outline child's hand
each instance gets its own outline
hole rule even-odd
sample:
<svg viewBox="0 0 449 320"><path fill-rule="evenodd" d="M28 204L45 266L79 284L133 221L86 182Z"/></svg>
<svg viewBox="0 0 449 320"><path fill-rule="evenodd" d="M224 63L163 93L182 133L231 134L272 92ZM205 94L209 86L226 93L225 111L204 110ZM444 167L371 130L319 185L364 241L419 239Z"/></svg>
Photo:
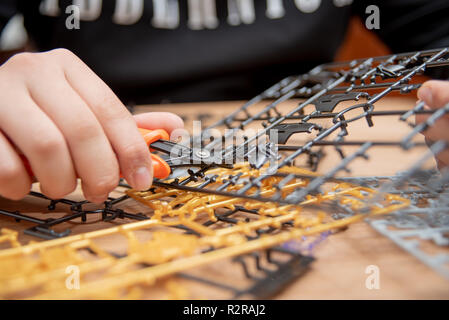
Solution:
<svg viewBox="0 0 449 320"><path fill-rule="evenodd" d="M426 108L431 109L437 109L442 107L449 103L449 81L433 81L435 80L425 82L418 92L418 98L426 103ZM425 131L423 133L427 140L434 141L441 140L445 140L449 142L449 115L445 115L438 120L434 125ZM436 158L439 170L449 166L449 150L447 149L437 155ZM416 122L420 123L426 120L430 116L426 115L416 115Z"/></svg>
<svg viewBox="0 0 449 320"><path fill-rule="evenodd" d="M140 127L149 129L160 128L170 131L184 125L178 116L168 113L143 114L133 117L106 84L75 55L63 48L48 52L42 53L22 53L13 57L0 67L0 195L12 199L21 199L30 191L31 181L18 154L18 148L28 159L36 178L40 182L42 192L51 198L60 198L72 192L76 186L76 178L80 177L85 198L93 202L101 202L107 199L107 195L118 185L120 171L134 189L147 189L152 184L152 168L149 150L137 129L136 122Z"/></svg>

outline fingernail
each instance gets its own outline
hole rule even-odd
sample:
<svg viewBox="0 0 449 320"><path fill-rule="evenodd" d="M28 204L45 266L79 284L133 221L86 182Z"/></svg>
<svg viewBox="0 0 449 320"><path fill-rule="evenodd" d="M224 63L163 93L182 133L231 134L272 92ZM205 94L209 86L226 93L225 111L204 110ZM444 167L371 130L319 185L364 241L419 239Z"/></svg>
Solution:
<svg viewBox="0 0 449 320"><path fill-rule="evenodd" d="M422 87L418 92L418 98L423 101L424 101L426 105L431 106L432 104L432 91L430 88L426 87Z"/></svg>
<svg viewBox="0 0 449 320"><path fill-rule="evenodd" d="M101 203L106 201L108 197L108 196L106 193L105 195L97 196L90 196L88 200L91 202L96 203Z"/></svg>
<svg viewBox="0 0 449 320"><path fill-rule="evenodd" d="M141 167L134 171L132 175L132 179L133 181L132 186L134 189L141 190L145 190L151 187L152 183L152 175L147 167Z"/></svg>

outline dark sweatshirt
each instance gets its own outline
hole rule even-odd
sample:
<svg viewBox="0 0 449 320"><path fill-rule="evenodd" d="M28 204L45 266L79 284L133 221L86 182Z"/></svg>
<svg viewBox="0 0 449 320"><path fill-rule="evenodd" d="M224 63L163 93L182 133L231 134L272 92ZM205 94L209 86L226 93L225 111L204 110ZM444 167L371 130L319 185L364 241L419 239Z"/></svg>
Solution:
<svg viewBox="0 0 449 320"><path fill-rule="evenodd" d="M75 0L0 0L0 31L14 14L23 13L25 26L34 45L41 51L61 47L69 49L75 53L109 84L124 102L148 103L240 99L246 99L257 94L285 76L306 72L318 64L331 61L343 39L351 16L359 15L364 23L373 11L365 12L369 5L378 5L380 16L380 28L374 30L394 53L449 46L449 0L384 0L380 1L344 0ZM81 21L78 29L69 29L75 27L72 4L76 4L81 10Z"/></svg>

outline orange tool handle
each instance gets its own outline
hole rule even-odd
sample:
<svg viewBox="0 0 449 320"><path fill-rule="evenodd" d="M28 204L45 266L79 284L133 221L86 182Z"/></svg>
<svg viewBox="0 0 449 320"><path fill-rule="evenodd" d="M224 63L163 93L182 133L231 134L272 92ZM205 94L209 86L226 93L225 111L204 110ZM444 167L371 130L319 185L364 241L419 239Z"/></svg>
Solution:
<svg viewBox="0 0 449 320"><path fill-rule="evenodd" d="M164 179L168 177L171 173L171 169L169 165L161 158L155 154L151 154L152 163L153 169L153 177L160 179ZM141 128L139 128L139 132L140 132L149 148L152 142L160 140L169 140L169 134L165 130L161 129L150 130Z"/></svg>
<svg viewBox="0 0 449 320"><path fill-rule="evenodd" d="M161 158L157 155L151 154L153 173L154 178L163 179L167 178L171 174L171 169L167 163ZM169 134L165 130L161 129L151 130L139 128L139 131L148 146L152 143L161 139L165 140L169 140ZM22 154L19 155L22 160L26 170L31 177L34 177L34 174L27 158ZM122 177L122 174L119 175Z"/></svg>

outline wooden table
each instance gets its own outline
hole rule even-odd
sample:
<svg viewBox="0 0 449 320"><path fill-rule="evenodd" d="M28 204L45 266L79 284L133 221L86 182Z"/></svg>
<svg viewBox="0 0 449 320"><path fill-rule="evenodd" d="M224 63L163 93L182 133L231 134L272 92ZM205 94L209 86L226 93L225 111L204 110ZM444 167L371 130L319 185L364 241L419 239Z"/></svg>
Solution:
<svg viewBox="0 0 449 320"><path fill-rule="evenodd" d="M290 286L275 298L284 299L449 299L449 281L441 276L401 249L388 239L380 235L365 222L350 225L346 231L338 233L329 237L317 247L314 254L316 259L308 273ZM136 112L142 112L160 110L171 111L185 116L186 127L190 128L192 120L199 117L208 124L229 113L241 104L241 102L216 102L172 105L142 106L136 108ZM376 174L391 174L403 168L420 154L413 153L400 155L382 151L371 155L370 166L362 160L354 164L355 174L371 174L375 168ZM355 128L352 135L368 137L379 140L397 137L405 128L399 128L394 120L386 118L375 124L375 130L369 129L361 122L360 128ZM54 214L42 209L42 201L27 198L19 203L0 198L0 208L8 210L19 209L38 217L49 217ZM117 220L110 222L91 222L97 219L90 219L87 224L69 224L73 235L127 222ZM368 275L364 272L369 265L377 265L380 270L380 290L368 290L364 284ZM391 98L383 101L389 108L408 109L415 102L410 98ZM17 223L11 218L0 216L0 226L18 230L23 230L33 225L28 223ZM206 299L227 298L220 293L207 290L198 294ZM204 268L202 272L217 273L223 269L223 265L212 265ZM325 172L333 163L332 156L320 168L319 172ZM36 239L21 233L20 240L23 244ZM80 198L80 193L78 189L71 197ZM297 102L288 102L286 108Z"/></svg>

